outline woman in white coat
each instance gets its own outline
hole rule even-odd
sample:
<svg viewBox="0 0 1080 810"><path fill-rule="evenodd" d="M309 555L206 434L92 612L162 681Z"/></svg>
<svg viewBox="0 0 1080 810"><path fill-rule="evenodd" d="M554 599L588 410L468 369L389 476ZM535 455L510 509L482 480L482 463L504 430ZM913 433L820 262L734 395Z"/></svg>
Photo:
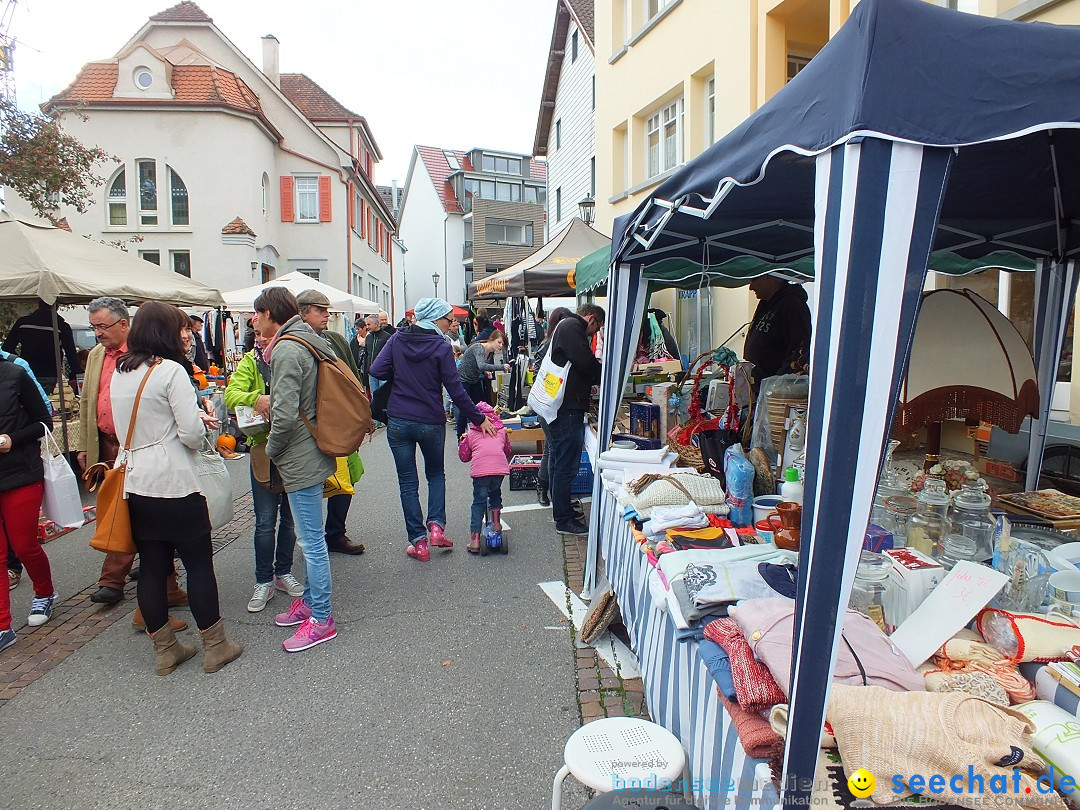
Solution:
<svg viewBox="0 0 1080 810"><path fill-rule="evenodd" d="M172 569L174 552L180 557L187 572L190 606L204 644L204 671L215 672L240 655L244 647L227 641L219 609L217 584L213 566L209 512L195 472L195 455L205 440L205 423L215 422L200 411L181 341L181 330L188 325L188 317L173 305L150 301L140 307L128 336L126 353L119 358L111 386L111 402L118 437L126 437L133 417L135 425L128 454L122 450L116 463L127 462L125 489L128 499L134 542L142 559L136 596L156 653L156 674L165 675L196 653L196 648L178 641L167 617L166 579ZM133 416L140 385L143 389Z"/></svg>

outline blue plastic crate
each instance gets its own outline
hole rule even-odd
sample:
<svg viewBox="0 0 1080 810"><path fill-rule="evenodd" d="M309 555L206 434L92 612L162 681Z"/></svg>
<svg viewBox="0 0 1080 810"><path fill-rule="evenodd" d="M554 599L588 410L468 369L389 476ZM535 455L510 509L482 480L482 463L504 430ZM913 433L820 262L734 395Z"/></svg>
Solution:
<svg viewBox="0 0 1080 810"><path fill-rule="evenodd" d="M592 469L587 451L582 451L580 466L572 484L571 491L572 494L591 494L593 487L593 474Z"/></svg>

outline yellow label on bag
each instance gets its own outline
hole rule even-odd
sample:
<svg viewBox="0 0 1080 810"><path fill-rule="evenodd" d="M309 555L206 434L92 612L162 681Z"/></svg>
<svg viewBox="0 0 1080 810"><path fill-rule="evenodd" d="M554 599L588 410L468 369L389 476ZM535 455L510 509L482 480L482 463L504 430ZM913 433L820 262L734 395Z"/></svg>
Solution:
<svg viewBox="0 0 1080 810"><path fill-rule="evenodd" d="M542 386L548 397L553 398L557 395L564 382L564 378L555 376L549 372L543 372Z"/></svg>

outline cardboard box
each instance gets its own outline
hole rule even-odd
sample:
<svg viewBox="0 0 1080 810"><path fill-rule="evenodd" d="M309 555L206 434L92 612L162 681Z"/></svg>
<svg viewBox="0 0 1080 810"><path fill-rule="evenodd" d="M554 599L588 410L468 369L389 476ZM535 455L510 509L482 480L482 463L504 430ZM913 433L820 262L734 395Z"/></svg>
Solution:
<svg viewBox="0 0 1080 810"><path fill-rule="evenodd" d="M242 433L246 436L253 437L265 434L269 431L269 425L263 418L254 408L249 406L240 405L235 408L237 426Z"/></svg>
<svg viewBox="0 0 1080 810"><path fill-rule="evenodd" d="M674 423L674 412L668 404L672 393L678 391L678 385L670 382L652 384L645 393L650 402L660 408L660 438L666 436L670 428Z"/></svg>
<svg viewBox="0 0 1080 810"><path fill-rule="evenodd" d="M635 364L632 369L632 373L647 374L674 374L682 372L683 369L681 360L669 360Z"/></svg>
<svg viewBox="0 0 1080 810"><path fill-rule="evenodd" d="M653 439L659 439L663 435L661 431L661 407L651 403L630 403L630 433L636 436Z"/></svg>
<svg viewBox="0 0 1080 810"><path fill-rule="evenodd" d="M986 475L1002 479L1011 482L1017 482L1021 481L1021 472L1012 465L1007 462L984 458L980 458L977 462L977 468L981 475Z"/></svg>
<svg viewBox="0 0 1080 810"><path fill-rule="evenodd" d="M908 547L899 547L882 552L891 562L890 578L893 588L887 600L885 615L887 625L886 631L890 633L910 616L944 578L947 572L940 564L916 549Z"/></svg>

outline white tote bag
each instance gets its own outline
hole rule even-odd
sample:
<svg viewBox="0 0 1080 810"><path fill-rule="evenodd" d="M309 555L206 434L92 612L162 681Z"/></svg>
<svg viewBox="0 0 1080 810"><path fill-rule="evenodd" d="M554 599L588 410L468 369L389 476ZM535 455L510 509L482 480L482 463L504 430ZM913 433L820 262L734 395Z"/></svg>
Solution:
<svg viewBox="0 0 1080 810"><path fill-rule="evenodd" d="M231 478L223 459L207 440L203 448L197 452L195 460L195 469L200 488L207 502L212 529L216 530L230 523L234 519Z"/></svg>
<svg viewBox="0 0 1080 810"><path fill-rule="evenodd" d="M42 423L46 429L45 435L41 440L41 455L44 471L44 492L42 508L45 517L60 527L72 529L84 526L85 520L77 478L56 442L48 425Z"/></svg>
<svg viewBox="0 0 1080 810"><path fill-rule="evenodd" d="M566 378L571 366L569 362L563 365L556 364L552 358L552 347L555 335L562 324L560 322L556 327L529 394L528 404L536 414L549 423L556 419L565 395Z"/></svg>

